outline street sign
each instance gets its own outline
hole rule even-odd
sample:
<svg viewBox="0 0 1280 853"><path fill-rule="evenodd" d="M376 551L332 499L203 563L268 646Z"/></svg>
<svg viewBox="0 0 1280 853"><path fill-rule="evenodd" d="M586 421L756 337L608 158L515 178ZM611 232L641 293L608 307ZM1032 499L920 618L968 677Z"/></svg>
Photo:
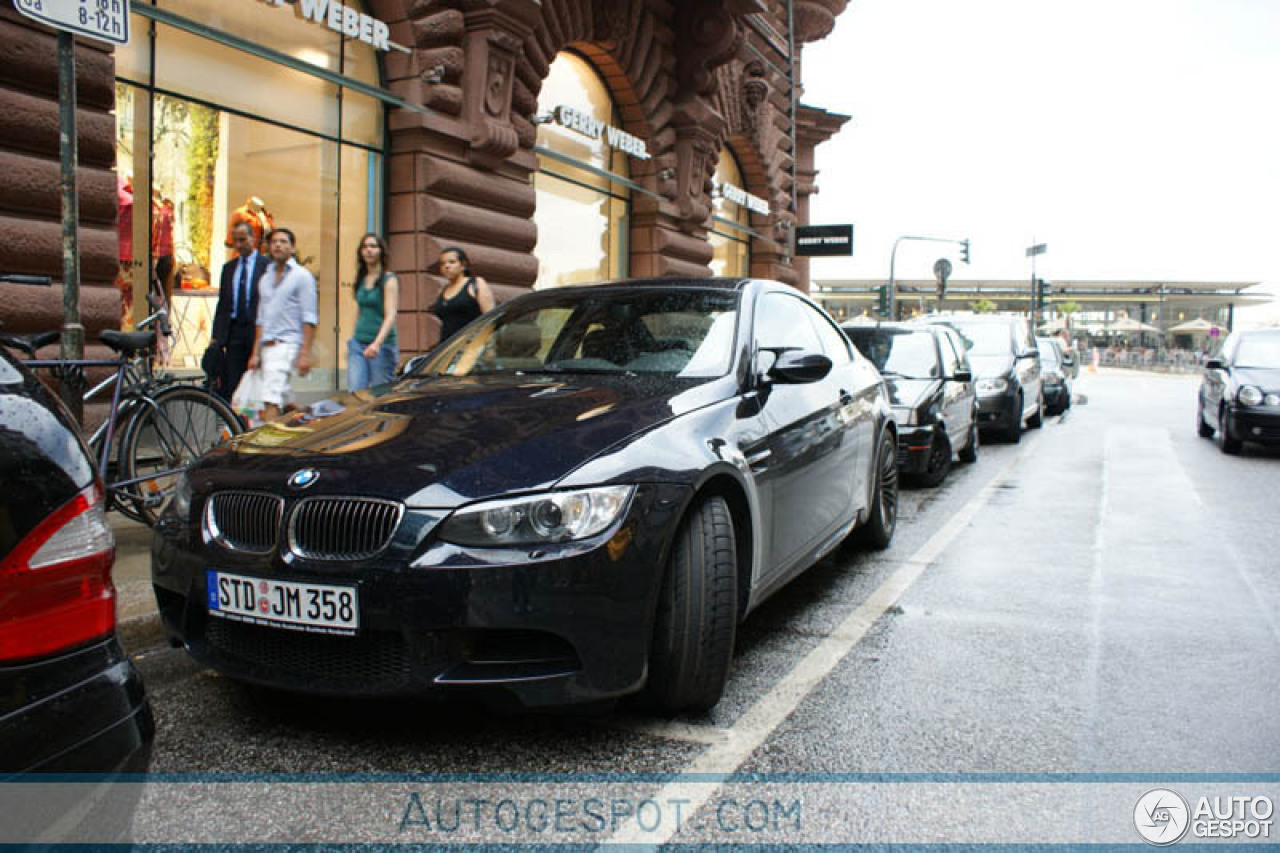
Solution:
<svg viewBox="0 0 1280 853"><path fill-rule="evenodd" d="M1026 257L1032 257L1037 255L1044 254L1047 250L1047 244L1040 243L1042 244L1036 244L1026 249Z"/></svg>
<svg viewBox="0 0 1280 853"><path fill-rule="evenodd" d="M22 15L60 30L118 45L126 45L129 40L129 0L15 0L15 7Z"/></svg>
<svg viewBox="0 0 1280 853"><path fill-rule="evenodd" d="M942 258L937 260L933 266L933 272L940 285L944 287L953 270L951 262L947 258Z"/></svg>
<svg viewBox="0 0 1280 853"><path fill-rule="evenodd" d="M794 253L798 256L843 256L852 255L853 239L853 224L844 225L812 226L800 226L795 229L795 238Z"/></svg>

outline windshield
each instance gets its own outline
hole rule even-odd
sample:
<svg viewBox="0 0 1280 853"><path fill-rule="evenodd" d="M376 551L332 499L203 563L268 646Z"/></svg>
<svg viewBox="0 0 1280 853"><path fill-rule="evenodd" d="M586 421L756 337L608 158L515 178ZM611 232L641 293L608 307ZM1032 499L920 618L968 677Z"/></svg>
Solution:
<svg viewBox="0 0 1280 853"><path fill-rule="evenodd" d="M1012 346L1009 328L1006 324L997 322L984 323L954 323L969 344L968 354L972 356L1001 356L1008 357L1012 355Z"/></svg>
<svg viewBox="0 0 1280 853"><path fill-rule="evenodd" d="M863 355L869 359L882 374L906 378L921 379L937 378L939 374L935 347L932 333L925 331L904 331L869 328L848 330L847 334Z"/></svg>
<svg viewBox="0 0 1280 853"><path fill-rule="evenodd" d="M1241 339L1234 363L1239 367L1280 368L1280 336L1246 336Z"/></svg>
<svg viewBox="0 0 1280 853"><path fill-rule="evenodd" d="M535 373L604 373L662 375L694 379L714 378L727 374L733 359L739 297L736 291L672 288L544 291L516 299L477 321L428 358L415 373L459 376L500 372Z"/></svg>

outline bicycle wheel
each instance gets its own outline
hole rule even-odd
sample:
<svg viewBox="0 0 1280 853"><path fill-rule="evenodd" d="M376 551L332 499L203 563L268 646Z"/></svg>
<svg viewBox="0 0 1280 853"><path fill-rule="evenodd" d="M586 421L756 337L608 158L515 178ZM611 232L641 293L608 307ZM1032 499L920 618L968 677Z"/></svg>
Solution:
<svg viewBox="0 0 1280 853"><path fill-rule="evenodd" d="M151 399L154 405L142 404L129 423L121 450L120 466L124 481L145 477L146 481L127 487L135 508L147 524L154 524L161 507L171 492L180 473L203 454L242 430L240 421L229 407L210 393L194 387L175 386L162 390Z"/></svg>
<svg viewBox="0 0 1280 853"><path fill-rule="evenodd" d="M108 484L127 479L123 474L121 461L124 457L124 439L131 413L122 406L123 417L119 419L119 427L114 431L106 471L106 480ZM134 495L124 491L109 488L107 492L108 508L116 510L129 519L144 524L149 523L138 508L140 502ZM101 436L90 446L95 459L100 459L103 452L101 445L105 437Z"/></svg>

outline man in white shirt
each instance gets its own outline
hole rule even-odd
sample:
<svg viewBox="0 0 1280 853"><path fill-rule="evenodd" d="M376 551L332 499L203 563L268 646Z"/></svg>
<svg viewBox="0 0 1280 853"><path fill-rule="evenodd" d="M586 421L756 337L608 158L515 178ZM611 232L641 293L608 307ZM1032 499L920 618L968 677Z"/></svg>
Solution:
<svg viewBox="0 0 1280 853"><path fill-rule="evenodd" d="M294 260L296 245L294 234L287 228L275 228L267 236L271 264L258 282L260 297L254 346L248 365L250 369L261 368L262 379L263 419L268 421L276 418L291 399L290 373L295 367L299 376L306 376L312 365L311 349L318 320L316 280L310 272Z"/></svg>

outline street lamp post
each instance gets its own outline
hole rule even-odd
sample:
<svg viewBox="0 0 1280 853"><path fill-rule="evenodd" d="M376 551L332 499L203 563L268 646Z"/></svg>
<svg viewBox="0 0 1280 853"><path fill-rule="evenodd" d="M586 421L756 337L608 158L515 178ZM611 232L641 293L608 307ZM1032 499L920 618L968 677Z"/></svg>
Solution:
<svg viewBox="0 0 1280 853"><path fill-rule="evenodd" d="M1041 243L1037 243L1026 249L1026 256L1032 259L1030 286L1029 308L1028 315L1029 321L1034 325L1036 321L1037 307L1037 283L1035 271L1035 257L1047 251L1047 244Z"/></svg>
<svg viewBox="0 0 1280 853"><path fill-rule="evenodd" d="M896 239L891 252L890 273L887 287L888 307L888 315L890 319L897 320L896 274L896 253L899 245L904 241L916 241L953 243L963 247L962 261L969 263L969 255L970 239L961 240L923 236L914 236L904 235Z"/></svg>

